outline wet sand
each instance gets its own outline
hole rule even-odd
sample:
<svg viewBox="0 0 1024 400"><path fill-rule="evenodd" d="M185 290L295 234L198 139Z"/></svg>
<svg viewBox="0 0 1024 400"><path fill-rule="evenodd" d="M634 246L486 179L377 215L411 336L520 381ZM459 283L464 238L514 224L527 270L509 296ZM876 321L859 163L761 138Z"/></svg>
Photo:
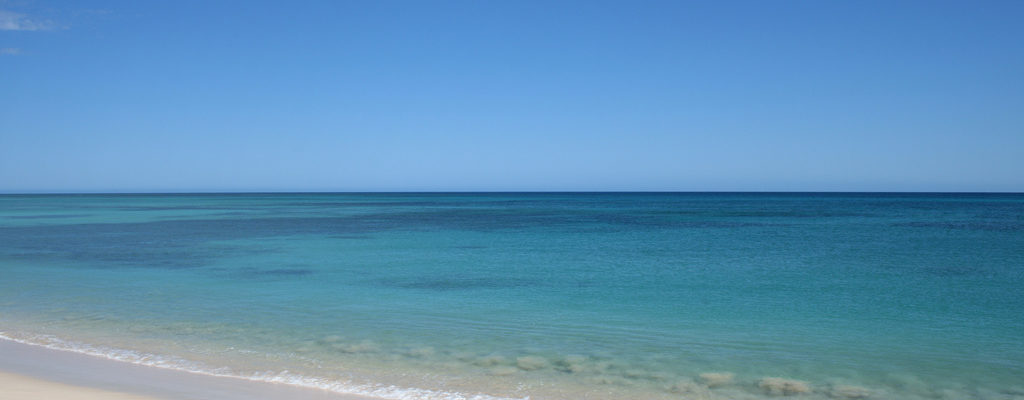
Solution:
<svg viewBox="0 0 1024 400"><path fill-rule="evenodd" d="M232 400L254 399L273 400L298 399L321 400L370 400L368 397L345 395L312 389L232 378L218 377L160 368L137 365L80 354L18 343L7 340L0 340L0 400L44 399L67 400L97 400L101 399L126 400Z"/></svg>

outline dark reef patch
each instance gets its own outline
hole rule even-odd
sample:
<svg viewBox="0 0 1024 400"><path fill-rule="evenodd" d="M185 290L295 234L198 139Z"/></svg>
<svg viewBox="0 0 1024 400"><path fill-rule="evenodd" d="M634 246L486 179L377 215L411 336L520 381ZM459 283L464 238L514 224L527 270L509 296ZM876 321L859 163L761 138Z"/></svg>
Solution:
<svg viewBox="0 0 1024 400"><path fill-rule="evenodd" d="M503 289L525 287L538 285L540 281L531 279L511 278L474 278L470 277L462 278L454 278L422 277L421 278L399 279L390 279L377 281L383 286L407 289L417 289L422 290L445 291L484 289Z"/></svg>
<svg viewBox="0 0 1024 400"><path fill-rule="evenodd" d="M971 230L1001 232L1015 232L1024 231L1024 222L1007 220L1005 221L965 221L961 222L939 221L917 221L892 224L892 226L899 227L924 228L928 228L950 230Z"/></svg>
<svg viewBox="0 0 1024 400"><path fill-rule="evenodd" d="M90 215L88 214L45 214L43 215L32 215L10 216L6 216L3 218L14 219L52 219L71 218L86 217Z"/></svg>

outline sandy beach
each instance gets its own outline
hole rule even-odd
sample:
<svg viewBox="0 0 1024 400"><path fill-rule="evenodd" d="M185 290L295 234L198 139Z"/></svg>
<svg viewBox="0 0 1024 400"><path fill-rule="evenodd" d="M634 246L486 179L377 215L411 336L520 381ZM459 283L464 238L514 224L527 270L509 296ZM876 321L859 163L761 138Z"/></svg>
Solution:
<svg viewBox="0 0 1024 400"><path fill-rule="evenodd" d="M88 400L99 399L122 400L148 400L163 399L186 400L232 400L255 399L273 400L296 399L327 400L369 400L367 397L344 395L318 390L284 385L205 375L154 367L143 366L64 351L54 350L0 339L0 400L44 399L67 400Z"/></svg>
<svg viewBox="0 0 1024 400"><path fill-rule="evenodd" d="M0 371L0 400L47 399L80 400L154 400L160 398L144 395L118 392L64 384Z"/></svg>

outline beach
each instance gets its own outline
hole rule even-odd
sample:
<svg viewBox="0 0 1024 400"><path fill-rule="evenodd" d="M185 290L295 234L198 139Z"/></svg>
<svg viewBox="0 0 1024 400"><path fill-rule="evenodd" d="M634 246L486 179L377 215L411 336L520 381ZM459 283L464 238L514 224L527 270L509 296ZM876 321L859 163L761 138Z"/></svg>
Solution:
<svg viewBox="0 0 1024 400"><path fill-rule="evenodd" d="M45 398L50 399L75 400L98 400L102 399L121 400L155 400L157 397L96 389L88 387L67 385L58 382L42 380L26 376L0 372L0 385L3 389L0 393L0 399L7 400L21 400Z"/></svg>
<svg viewBox="0 0 1024 400"><path fill-rule="evenodd" d="M57 382L41 380L29 377L7 373L0 373L0 385L3 389L0 393L0 399L7 400L37 399L41 398L71 400L98 400L102 399L121 400L154 400L158 398L148 396L101 390L87 387L66 385Z"/></svg>
<svg viewBox="0 0 1024 400"><path fill-rule="evenodd" d="M370 398L325 392L321 390L197 374L160 368L136 365L72 352L49 349L0 339L0 400L56 399L55 400L230 400L256 399L273 400L298 399L327 400L366 400Z"/></svg>

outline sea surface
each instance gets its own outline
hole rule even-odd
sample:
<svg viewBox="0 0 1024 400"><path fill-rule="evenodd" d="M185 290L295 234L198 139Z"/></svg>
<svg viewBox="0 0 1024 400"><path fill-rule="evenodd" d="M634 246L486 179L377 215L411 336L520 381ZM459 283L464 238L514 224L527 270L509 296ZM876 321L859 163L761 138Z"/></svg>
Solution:
<svg viewBox="0 0 1024 400"><path fill-rule="evenodd" d="M391 399L765 399L1024 399L1024 194L609 193L0 195L0 334L2 338L154 366L308 386Z"/></svg>

